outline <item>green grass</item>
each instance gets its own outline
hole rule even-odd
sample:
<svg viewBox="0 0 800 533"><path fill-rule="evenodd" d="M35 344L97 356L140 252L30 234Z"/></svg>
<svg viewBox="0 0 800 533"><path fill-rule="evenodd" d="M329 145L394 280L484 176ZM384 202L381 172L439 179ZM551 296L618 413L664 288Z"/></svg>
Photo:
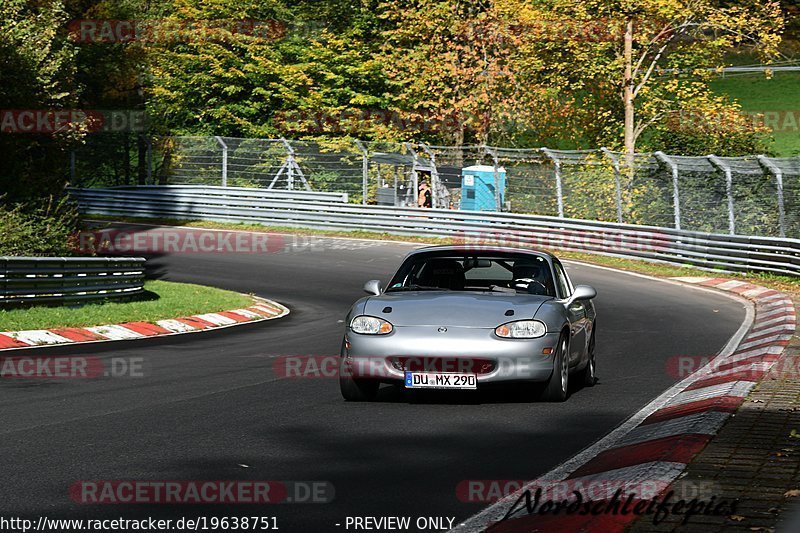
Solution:
<svg viewBox="0 0 800 533"><path fill-rule="evenodd" d="M246 307L252 304L252 298L238 293L215 288L189 284L154 280L145 282L146 293L142 299L128 302L93 303L75 307L53 307L41 306L0 310L0 331L12 331L61 327L77 327L124 323L134 321L152 321Z"/></svg>
<svg viewBox="0 0 800 533"><path fill-rule="evenodd" d="M718 78L711 82L711 87L716 93L729 95L741 104L742 108L749 113L759 113L780 112L779 114L766 117L766 124L774 129L774 142L772 149L777 156L787 156L800 155L800 72L776 72L771 80L759 73L745 74L736 74Z"/></svg>
<svg viewBox="0 0 800 533"><path fill-rule="evenodd" d="M209 221L183 221L168 219L153 219L126 217L101 217L92 215L92 220L106 220L120 222L136 222L155 225L176 225L201 228L308 235L336 237L374 239L434 244L458 244L458 240L445 238L407 236L365 231L333 231L239 223L224 223ZM715 276L713 272L676 264L660 263L614 257L595 254L553 249L551 251L562 258L600 265L621 270L641 273L657 277L699 276L706 277ZM735 279L755 283L800 297L800 278L762 273L723 273L724 278Z"/></svg>

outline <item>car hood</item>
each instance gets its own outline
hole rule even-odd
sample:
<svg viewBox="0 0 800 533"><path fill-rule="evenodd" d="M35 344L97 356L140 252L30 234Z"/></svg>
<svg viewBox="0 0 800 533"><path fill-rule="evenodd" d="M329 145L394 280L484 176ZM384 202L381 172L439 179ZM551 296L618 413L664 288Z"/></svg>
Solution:
<svg viewBox="0 0 800 533"><path fill-rule="evenodd" d="M551 298L547 296L527 295L484 292L414 291L404 292L386 293L380 296L369 298L365 303L364 314L384 318L396 326L439 326L492 328L509 321L533 318L540 305ZM513 311L513 315L507 315L508 311Z"/></svg>

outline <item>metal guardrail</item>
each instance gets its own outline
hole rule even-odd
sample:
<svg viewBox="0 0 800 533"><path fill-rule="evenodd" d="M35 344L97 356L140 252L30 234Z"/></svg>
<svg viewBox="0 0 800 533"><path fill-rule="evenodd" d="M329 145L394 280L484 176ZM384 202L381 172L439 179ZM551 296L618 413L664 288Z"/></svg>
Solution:
<svg viewBox="0 0 800 533"><path fill-rule="evenodd" d="M10 305L30 303L71 303L107 299L122 299L142 293L144 289L144 258L126 258L20 257L0 257L0 307Z"/></svg>
<svg viewBox="0 0 800 533"><path fill-rule="evenodd" d="M765 237L752 237L684 231L668 228L509 213L458 211L439 209L422 209L294 201L267 198L247 199L226 196L223 188L216 188L214 197L159 188L127 189L73 189L69 192L83 214L128 217L163 218L228 222L246 222L279 226L351 231L364 230L402 235L449 237L468 245L512 245L569 250L690 265L708 269L767 272L800 277L800 240Z"/></svg>
<svg viewBox="0 0 800 533"><path fill-rule="evenodd" d="M223 195L227 197L260 198L269 198L291 200L332 202L339 203L348 203L348 194L341 192L327 192L296 190L250 188L246 187L229 187L198 185L160 185L146 186L118 186L110 188L117 190L160 191L167 190L171 191L209 196Z"/></svg>

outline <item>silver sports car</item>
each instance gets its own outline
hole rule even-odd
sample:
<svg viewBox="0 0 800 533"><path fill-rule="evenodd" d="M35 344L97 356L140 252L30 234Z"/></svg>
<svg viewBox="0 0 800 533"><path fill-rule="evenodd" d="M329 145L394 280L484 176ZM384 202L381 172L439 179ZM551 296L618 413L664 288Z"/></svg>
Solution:
<svg viewBox="0 0 800 533"><path fill-rule="evenodd" d="M385 289L378 280L368 281L363 288L370 296L358 300L348 313L341 353L340 389L344 399L352 401L370 400L375 397L381 382L404 384L406 389L475 389L486 383L522 382L539 398L548 401L562 401L567 398L569 381L574 377L588 387L595 383L595 334L596 314L592 300L597 294L593 288L585 285L573 286L561 262L550 253L510 248L476 248L453 246L437 246L416 250L408 255Z"/></svg>

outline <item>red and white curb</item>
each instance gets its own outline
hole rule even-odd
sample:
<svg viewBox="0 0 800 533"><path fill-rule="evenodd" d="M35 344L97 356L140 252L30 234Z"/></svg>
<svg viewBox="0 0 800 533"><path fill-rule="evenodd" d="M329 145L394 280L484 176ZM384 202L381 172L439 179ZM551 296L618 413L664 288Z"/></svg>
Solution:
<svg viewBox="0 0 800 533"><path fill-rule="evenodd" d="M598 480L629 484L658 482L658 486L667 487L679 477L693 457L701 451L742 403L750 392L772 367L787 347L796 327L796 314L791 298L778 291L744 282L719 278L689 277L673 279L679 282L730 292L751 301L754 318L746 334L734 337L734 341L707 365L672 387L611 433L562 465L500 500L451 530L460 533L484 531L498 532L561 531L621 531L640 517L634 513L601 515L527 514L524 505L517 505L521 512L503 520L509 510L525 490L560 482L565 482L572 486L587 486Z"/></svg>
<svg viewBox="0 0 800 533"><path fill-rule="evenodd" d="M261 298L254 298L255 302L250 307L219 312L147 322L130 322L122 324L75 328L62 328L8 332L0 332L0 351L5 351L48 346L137 339L200 332L230 327L242 324L278 319L289 314L289 309L277 302Z"/></svg>

